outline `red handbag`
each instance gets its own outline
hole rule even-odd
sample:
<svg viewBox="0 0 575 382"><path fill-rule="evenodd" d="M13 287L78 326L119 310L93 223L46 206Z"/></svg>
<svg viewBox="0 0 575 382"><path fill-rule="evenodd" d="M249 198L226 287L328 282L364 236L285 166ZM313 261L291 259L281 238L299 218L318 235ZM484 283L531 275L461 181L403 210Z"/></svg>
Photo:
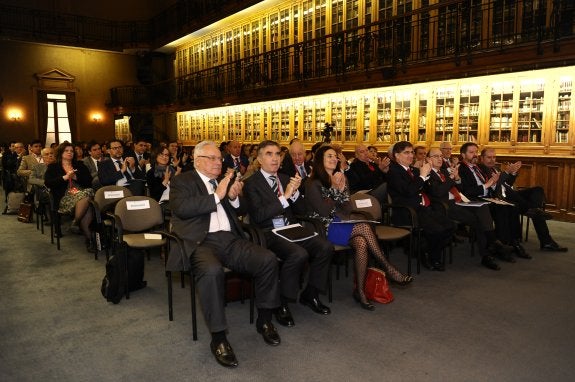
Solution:
<svg viewBox="0 0 575 382"><path fill-rule="evenodd" d="M390 290L385 274L382 270L376 268L370 267L367 270L366 279L364 289L365 294L367 299L373 301L379 302L384 304L392 302L394 298Z"/></svg>

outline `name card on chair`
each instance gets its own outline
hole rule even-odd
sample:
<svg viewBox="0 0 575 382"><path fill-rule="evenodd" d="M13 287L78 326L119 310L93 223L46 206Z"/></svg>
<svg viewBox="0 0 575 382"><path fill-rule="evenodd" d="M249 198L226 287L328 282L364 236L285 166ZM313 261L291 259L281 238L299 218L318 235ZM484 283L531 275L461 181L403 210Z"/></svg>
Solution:
<svg viewBox="0 0 575 382"><path fill-rule="evenodd" d="M126 206L127 210L134 210L149 209L150 205L149 200L141 200L139 201L128 201L126 202Z"/></svg>
<svg viewBox="0 0 575 382"><path fill-rule="evenodd" d="M355 202L357 208L367 208L372 207L372 203L370 199L356 199Z"/></svg>
<svg viewBox="0 0 575 382"><path fill-rule="evenodd" d="M115 191L105 191L104 194L104 199L119 199L124 198L124 191L122 190L119 190Z"/></svg>
<svg viewBox="0 0 575 382"><path fill-rule="evenodd" d="M144 238L147 240L160 240L162 239L162 235L161 234L145 233L144 234Z"/></svg>

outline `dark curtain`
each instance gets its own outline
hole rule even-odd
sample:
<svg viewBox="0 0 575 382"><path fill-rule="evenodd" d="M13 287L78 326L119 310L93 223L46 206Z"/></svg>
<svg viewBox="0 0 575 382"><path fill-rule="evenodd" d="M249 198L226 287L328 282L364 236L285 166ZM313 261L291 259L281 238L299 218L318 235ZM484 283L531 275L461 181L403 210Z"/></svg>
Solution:
<svg viewBox="0 0 575 382"><path fill-rule="evenodd" d="M75 93L71 92L66 94L66 101L69 121L71 134L72 138L72 142L75 142L78 135L77 132L77 123L75 103Z"/></svg>
<svg viewBox="0 0 575 382"><path fill-rule="evenodd" d="M37 93L37 103L38 111L37 109L38 121L38 126L39 138L43 143L44 146L46 142L47 118L48 113L47 96L47 92L39 90Z"/></svg>

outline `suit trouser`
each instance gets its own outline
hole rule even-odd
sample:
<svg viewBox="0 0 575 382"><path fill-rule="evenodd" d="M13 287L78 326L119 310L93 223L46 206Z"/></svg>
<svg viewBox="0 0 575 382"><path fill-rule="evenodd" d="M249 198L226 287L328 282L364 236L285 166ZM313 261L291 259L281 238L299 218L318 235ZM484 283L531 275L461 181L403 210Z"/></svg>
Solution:
<svg viewBox="0 0 575 382"><path fill-rule="evenodd" d="M545 201L545 196L543 188L539 187L532 187L524 189L509 191L506 197L515 204L520 213L525 213L530 208L543 208ZM532 218L534 228L539 240L542 245L548 243L552 240L549 231L546 220L538 215Z"/></svg>
<svg viewBox="0 0 575 382"><path fill-rule="evenodd" d="M447 216L452 219L462 223L472 228L476 236L477 243L481 257L489 254L487 250L488 244L485 232L488 231L493 231L493 221L490 214L488 206L486 205L479 207L466 207L460 206L454 203L450 203L447 212Z"/></svg>
<svg viewBox="0 0 575 382"><path fill-rule="evenodd" d="M222 265L235 272L253 275L255 284L256 307L263 309L276 309L280 304L278 289L278 265L276 257L273 253L249 241L238 237L234 233L221 231L214 233L209 233L204 241L191 256L190 261L196 280L197 289L206 323L211 332L219 332L227 329L224 305L225 277Z"/></svg>
<svg viewBox="0 0 575 382"><path fill-rule="evenodd" d="M296 299L299 289L299 284L300 276L309 258L310 265L309 270L308 285L313 287L320 292L324 292L326 289L331 261L334 250L333 244L326 240L317 236L297 243L293 243L276 235L273 232L269 231L265 233L267 248L274 252L283 262L280 271L280 292L282 296L292 300Z"/></svg>
<svg viewBox="0 0 575 382"><path fill-rule="evenodd" d="M444 247L448 245L451 238L456 229L456 225L444 214L440 213L429 207L420 206L416 209L419 226L422 230L422 233L426 240L427 244L427 250L430 260L436 262L441 260L441 253Z"/></svg>

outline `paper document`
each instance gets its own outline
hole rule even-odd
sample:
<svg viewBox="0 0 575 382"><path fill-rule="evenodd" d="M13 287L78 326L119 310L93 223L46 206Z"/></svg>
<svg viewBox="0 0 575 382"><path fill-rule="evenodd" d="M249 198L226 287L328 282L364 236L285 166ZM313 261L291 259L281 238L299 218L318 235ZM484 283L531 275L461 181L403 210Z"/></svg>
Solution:
<svg viewBox="0 0 575 382"><path fill-rule="evenodd" d="M271 229L273 233L291 242L296 242L306 240L313 237L317 236L318 234L310 229L307 228L298 223L299 224L293 224L278 228Z"/></svg>

